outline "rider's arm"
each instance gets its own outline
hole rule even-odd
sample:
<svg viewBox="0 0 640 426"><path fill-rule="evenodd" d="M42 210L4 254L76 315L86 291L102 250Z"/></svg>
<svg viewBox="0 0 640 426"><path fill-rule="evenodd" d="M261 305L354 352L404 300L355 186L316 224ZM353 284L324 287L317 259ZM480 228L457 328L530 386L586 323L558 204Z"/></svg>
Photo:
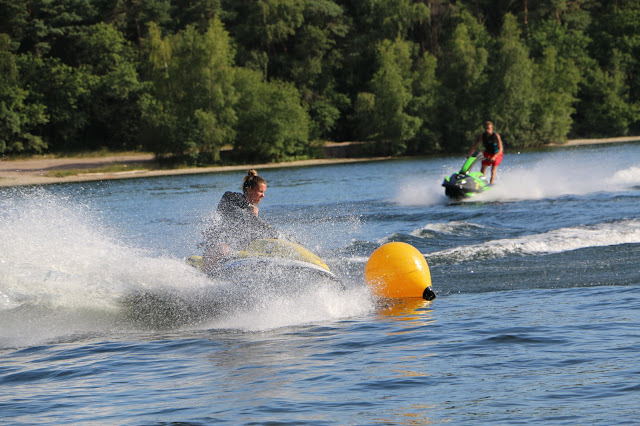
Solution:
<svg viewBox="0 0 640 426"><path fill-rule="evenodd" d="M476 149L476 148L478 145L482 140L482 133L477 139L476 141L471 148L467 157L471 157Z"/></svg>

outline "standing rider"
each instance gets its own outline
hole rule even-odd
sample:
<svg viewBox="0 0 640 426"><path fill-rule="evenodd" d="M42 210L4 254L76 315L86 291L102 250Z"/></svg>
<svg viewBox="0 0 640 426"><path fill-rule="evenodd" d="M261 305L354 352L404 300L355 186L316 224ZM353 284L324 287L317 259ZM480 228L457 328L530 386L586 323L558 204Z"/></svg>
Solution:
<svg viewBox="0 0 640 426"><path fill-rule="evenodd" d="M484 150L481 171L484 175L488 166L492 166L490 184L494 184L496 177L497 168L502 160L503 156L503 144L500 135L494 131L494 127L492 121L487 121L485 124L485 132L481 133L469 152L467 158L472 156L477 146L482 142L484 146Z"/></svg>

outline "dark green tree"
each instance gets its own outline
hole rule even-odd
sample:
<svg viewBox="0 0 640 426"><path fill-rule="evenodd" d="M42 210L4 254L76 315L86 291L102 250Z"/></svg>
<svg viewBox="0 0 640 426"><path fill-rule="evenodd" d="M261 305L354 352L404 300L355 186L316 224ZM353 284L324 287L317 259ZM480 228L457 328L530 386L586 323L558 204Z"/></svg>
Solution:
<svg viewBox="0 0 640 426"><path fill-rule="evenodd" d="M560 22L554 18L531 23L529 30L531 35L528 41L530 48L531 55L536 64L533 79L534 87L537 94L533 105L532 116L534 144L538 144L551 142L558 143L564 142L572 129L575 106L578 101L577 95L580 84L584 81L584 70L594 66L594 62L588 57L587 50L589 39L581 29L572 29L569 24Z"/></svg>
<svg viewBox="0 0 640 426"><path fill-rule="evenodd" d="M184 29L189 25L193 25L200 30L204 31L208 28L209 24L215 17L224 15L225 11L222 7L221 0L172 0L170 10L170 22L166 22L163 26L169 27L174 32ZM157 19L155 22L159 22Z"/></svg>
<svg viewBox="0 0 640 426"><path fill-rule="evenodd" d="M456 24L455 17L458 6L453 2L449 0L429 0L428 2L424 2L428 8L428 18L423 17L415 22L413 27L409 34L411 38L419 45L422 52L428 52L437 57L442 56L442 41L447 39L453 30Z"/></svg>
<svg viewBox="0 0 640 426"><path fill-rule="evenodd" d="M8 34L13 43L19 44L23 37L28 26L29 12L27 6L27 2L12 0L0 0L0 33Z"/></svg>
<svg viewBox="0 0 640 426"><path fill-rule="evenodd" d="M292 41L291 55L281 55L283 66L289 70L279 78L292 81L301 93L303 101L308 107L312 125L312 137L323 140L336 137L335 131L340 115L345 113L350 106L349 98L337 88L336 77L342 68L343 52L341 48L349 28L343 8L331 0L313 1L306 0L304 12L304 24L296 34Z"/></svg>
<svg viewBox="0 0 640 426"><path fill-rule="evenodd" d="M432 55L426 52L418 60L414 66L414 71L412 81L412 88L413 96L407 108L408 114L420 118L422 123L417 133L414 138L410 140L408 145L409 153L420 154L437 152L441 150L440 119L439 108L441 88L441 84L436 74L437 66L437 59Z"/></svg>
<svg viewBox="0 0 640 426"><path fill-rule="evenodd" d="M236 77L236 87L240 95L237 107L238 118L237 129L237 136L234 147L240 153L242 158L255 161L281 161L310 154L309 131L310 124L308 114L301 103L300 95L298 91L292 84L278 81L267 82L263 80L262 74L254 70L238 69Z"/></svg>
<svg viewBox="0 0 640 426"><path fill-rule="evenodd" d="M28 91L22 87L16 57L11 48L11 38L6 34L0 34L0 154L8 153L37 152L44 150L47 146L41 137L34 132L35 127L46 122L45 106L41 104L28 102Z"/></svg>
<svg viewBox="0 0 640 426"><path fill-rule="evenodd" d="M440 59L437 74L439 80L442 84L441 89L439 108L440 114L439 131L442 136L442 146L447 151L463 151L476 139L478 130L483 121L487 120L492 107L496 102L493 98L496 92L489 87L489 62L496 59L488 53L492 50L490 37L483 26L464 9L458 13L458 23L450 37L446 42L443 55Z"/></svg>
<svg viewBox="0 0 640 426"><path fill-rule="evenodd" d="M378 142L378 153L396 155L405 153L407 148L407 142L415 137L422 123L421 118L408 114L408 107L413 98L412 88L413 82L411 44L400 39L393 41L385 40L378 44L378 69L371 80L372 105L367 106L365 100L368 95L363 94L364 98L358 101L358 107L366 106L366 109L356 111L360 122L368 122L370 127L367 129L368 137ZM371 117L362 116L370 113Z"/></svg>
<svg viewBox="0 0 640 426"><path fill-rule="evenodd" d="M520 30L513 15L507 14L504 18L503 27L493 53L490 57L489 87L484 100L486 117L494 122L504 141L515 147L525 147L535 144L532 132L532 108L536 93L533 84L534 65L529 56L528 49L521 39Z"/></svg>
<svg viewBox="0 0 640 426"><path fill-rule="evenodd" d="M465 151L486 119L493 120L508 146L533 146L565 140L569 136L589 137L640 134L640 4L635 0L554 0L497 2L485 0L0 0L0 34L9 35L3 41L2 110L4 151L77 150L105 147L116 150L137 148L141 143L161 155L177 155L202 164L218 160L220 146L234 144L248 157L285 158L308 154L310 141L376 140L384 153L402 154ZM267 136L252 135L250 117L261 117L255 132L275 131L271 148ZM294 120L278 118L286 110L301 121L298 135L290 128ZM237 130L261 146L255 149L235 140ZM254 106L239 99L239 91L253 100ZM261 99L282 90L273 100Z"/></svg>
<svg viewBox="0 0 640 426"><path fill-rule="evenodd" d="M341 77L344 85L351 89L347 93L354 98L368 86L377 68L377 46L384 40L393 40L400 39L410 41L409 35L420 31L423 25L429 22L430 14L429 8L424 1L400 0L387 1L383 0L352 0L343 2L347 15L351 18L350 31L344 45L344 72Z"/></svg>
<svg viewBox="0 0 640 426"><path fill-rule="evenodd" d="M578 107L576 133L580 135L588 135L592 137L610 137L611 135L622 136L628 135L631 127L640 120L640 108L638 104L631 101L629 93L629 88L626 82L628 73L620 52L614 50L611 54L611 64L606 68L595 68L587 71L586 81L581 90L581 101Z"/></svg>
<svg viewBox="0 0 640 426"><path fill-rule="evenodd" d="M28 3L29 16L26 20L26 24L21 33L20 48L19 52L30 52L39 57L54 56L59 58L64 62L75 67L74 43L73 41L85 27L99 22L99 18L91 0L33 0Z"/></svg>
<svg viewBox="0 0 640 426"><path fill-rule="evenodd" d="M226 20L230 33L234 35L239 45L237 65L261 71L269 81L273 79L292 82L300 92L303 100L312 118L312 133L314 138L327 138L335 136L334 132L339 118L350 105L348 96L340 92L335 80L336 75L342 67L342 51L341 46L349 28L347 18L344 14L344 9L331 0L287 0L235 1L224 2L229 11Z"/></svg>
<svg viewBox="0 0 640 426"><path fill-rule="evenodd" d="M150 22L155 22L163 28L173 27L173 20L171 14L172 1L168 0L93 0L92 2L95 6L104 23L111 24L124 35L125 39L131 42L139 43L142 39L146 37L146 30ZM176 7L177 11L181 11L181 8Z"/></svg>
<svg viewBox="0 0 640 426"><path fill-rule="evenodd" d="M87 27L80 35L76 45L76 52L79 63L77 69L89 83L90 96L87 103L81 104L81 108L89 112L89 119L84 136L90 148L108 147L115 150L132 149L138 145L139 125L141 115L138 106L138 100L142 92L142 85L138 79L137 62L134 51L130 43L126 41L123 34L110 24L101 23Z"/></svg>
<svg viewBox="0 0 640 426"><path fill-rule="evenodd" d="M281 78L286 71L279 63L279 56L291 54L291 39L304 23L305 0L223 0L223 6L227 13L225 20L226 26L238 44L237 64L243 67L259 70L268 78Z"/></svg>
<svg viewBox="0 0 640 426"><path fill-rule="evenodd" d="M614 2L603 2L594 12L595 19L587 31L593 41L590 47L591 56L596 62L599 69L589 68L587 81L580 93L581 100L576 118L580 135L587 135L592 132L596 134L623 135L633 132L640 132L640 73L640 3L634 0L622 0ZM608 121L611 129L606 131Z"/></svg>
<svg viewBox="0 0 640 426"><path fill-rule="evenodd" d="M61 152L86 149L90 147L87 143L85 137L85 131L90 121L91 111L86 106L91 103L91 87L93 78L79 69L65 64L56 58L41 58L30 53L22 55L19 59L22 80L25 87L29 87L28 98L30 103L45 105L48 119L37 127L37 133L47 144L48 150L52 152Z"/></svg>
<svg viewBox="0 0 640 426"><path fill-rule="evenodd" d="M237 95L234 85L233 51L229 36L219 19L214 18L204 34L199 33L195 27L190 26L177 34L162 38L158 26L151 25L149 31L150 36L146 44L147 57L146 64L147 76L152 83L151 96L146 96L142 102L147 127L146 135L151 138L150 147L159 155L172 154L180 157L185 156L193 161L208 162L219 161L220 147L233 142L235 135L234 127L237 120L235 109Z"/></svg>
<svg viewBox="0 0 640 426"><path fill-rule="evenodd" d="M577 99L578 86L582 78L580 71L574 63L559 56L555 48L550 46L546 48L535 67L535 71L533 75L533 86L536 92L531 109L531 123L532 127L530 133L532 137L528 144L532 146L548 143L560 143L565 142L573 124L573 116Z"/></svg>

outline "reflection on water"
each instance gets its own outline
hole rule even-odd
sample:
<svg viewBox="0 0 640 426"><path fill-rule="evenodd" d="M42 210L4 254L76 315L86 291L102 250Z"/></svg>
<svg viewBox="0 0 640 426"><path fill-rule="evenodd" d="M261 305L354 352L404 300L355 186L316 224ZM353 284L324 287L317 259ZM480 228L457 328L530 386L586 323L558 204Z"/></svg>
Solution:
<svg viewBox="0 0 640 426"><path fill-rule="evenodd" d="M431 305L434 302L418 298L407 298L405 299L385 299L380 302L380 306L378 309L378 314L385 317L390 316L399 321L421 321L425 326L433 321Z"/></svg>

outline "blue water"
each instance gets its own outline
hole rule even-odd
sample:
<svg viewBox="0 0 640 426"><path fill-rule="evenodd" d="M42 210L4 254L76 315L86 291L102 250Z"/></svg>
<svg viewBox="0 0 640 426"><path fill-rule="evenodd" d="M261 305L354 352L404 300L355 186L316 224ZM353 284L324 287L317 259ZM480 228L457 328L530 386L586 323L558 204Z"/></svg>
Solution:
<svg viewBox="0 0 640 426"><path fill-rule="evenodd" d="M494 189L470 201L450 203L439 184L465 160L458 157L380 161L343 165L258 170L270 182L260 215L319 253L346 284L346 291L300 282L303 291L294 296L268 293L219 299L219 291L234 292L227 283L206 278L183 261L193 253L223 191L238 190L244 173L238 172L1 189L0 199L0 424L286 424L637 424L640 413L640 364L636 361L640 348L640 143L552 149L539 152L507 152ZM432 303L421 300L381 301L372 296L365 283L363 269L372 250L389 241L409 242L426 256L437 298ZM164 295L176 304L153 306L143 315L126 302L130 295L144 292Z"/></svg>

